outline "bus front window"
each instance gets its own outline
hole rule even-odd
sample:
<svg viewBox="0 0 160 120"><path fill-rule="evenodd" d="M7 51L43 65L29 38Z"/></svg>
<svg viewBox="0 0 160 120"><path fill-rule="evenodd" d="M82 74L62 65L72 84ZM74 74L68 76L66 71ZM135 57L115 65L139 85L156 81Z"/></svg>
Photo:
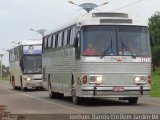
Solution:
<svg viewBox="0 0 160 120"><path fill-rule="evenodd" d="M147 27L139 26L128 26L120 25L118 26L84 26L81 31L81 54L84 56L102 56L100 57L107 56L151 56L150 46L149 39L149 34L148 29Z"/></svg>
<svg viewBox="0 0 160 120"><path fill-rule="evenodd" d="M82 48L81 51L82 55L87 56L96 56L107 55L105 56L110 55L115 55L116 53L116 48L115 31L115 27L113 26L85 26L82 28L81 37L82 42L81 44Z"/></svg>
<svg viewBox="0 0 160 120"><path fill-rule="evenodd" d="M149 33L147 28L146 27L136 26L118 26L118 41L119 55L133 55L133 54L137 56L150 56L151 52L150 54Z"/></svg>
<svg viewBox="0 0 160 120"><path fill-rule="evenodd" d="M40 73L38 74L42 73L42 64L41 55L31 55L33 56L26 55L28 56L24 56L23 59L24 73L28 74L27 73L33 74L31 73Z"/></svg>

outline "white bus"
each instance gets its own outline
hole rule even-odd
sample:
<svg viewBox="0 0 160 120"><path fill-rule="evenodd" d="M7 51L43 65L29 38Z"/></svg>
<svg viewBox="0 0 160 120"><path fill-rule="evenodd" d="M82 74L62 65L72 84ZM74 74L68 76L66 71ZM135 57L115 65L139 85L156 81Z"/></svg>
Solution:
<svg viewBox="0 0 160 120"><path fill-rule="evenodd" d="M65 96L72 96L74 104L80 104L82 98L108 98L118 98L121 100L128 100L129 104L134 104L138 102L138 97L149 94L151 83L151 57L150 40L149 33L147 25L135 18L125 13L89 13L81 17L71 24L60 28L52 32L48 33L44 36L42 46L43 46L42 59L43 63L42 66L43 68L44 86L49 92L49 97L54 98ZM96 53L94 49L98 50ZM89 51L90 48L92 52Z"/></svg>
<svg viewBox="0 0 160 120"><path fill-rule="evenodd" d="M28 88L38 88L36 89L42 88L42 67L42 40L23 40L21 44L9 50L9 63L10 77L10 81L14 89L22 88L20 89L24 91Z"/></svg>

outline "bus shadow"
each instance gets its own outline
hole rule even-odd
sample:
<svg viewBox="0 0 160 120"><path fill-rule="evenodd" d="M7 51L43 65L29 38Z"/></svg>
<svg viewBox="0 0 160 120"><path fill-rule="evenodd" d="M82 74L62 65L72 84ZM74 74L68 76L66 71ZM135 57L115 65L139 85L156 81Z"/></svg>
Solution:
<svg viewBox="0 0 160 120"><path fill-rule="evenodd" d="M40 91L38 92L44 91L48 91L43 88L39 88L39 89L34 88L28 89L24 91L25 90L21 90L21 88L19 88L15 90L11 89L8 90L14 91L17 92L15 91L24 92L37 92Z"/></svg>
<svg viewBox="0 0 160 120"><path fill-rule="evenodd" d="M105 99L107 98L103 99L105 98L83 98L81 101L80 105L79 106L95 107L98 106L144 106L144 105L140 103L134 104L129 104L127 100L110 99ZM64 97L63 99L59 99L57 100L61 100L61 101L74 104L72 101L72 98L70 97Z"/></svg>

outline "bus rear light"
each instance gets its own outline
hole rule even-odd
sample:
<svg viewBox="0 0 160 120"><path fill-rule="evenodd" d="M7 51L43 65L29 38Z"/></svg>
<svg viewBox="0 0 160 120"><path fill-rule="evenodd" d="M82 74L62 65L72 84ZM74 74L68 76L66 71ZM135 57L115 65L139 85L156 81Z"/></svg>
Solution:
<svg viewBox="0 0 160 120"><path fill-rule="evenodd" d="M151 84L152 82L152 78L150 74L148 77L148 83Z"/></svg>
<svg viewBox="0 0 160 120"><path fill-rule="evenodd" d="M82 79L83 84L86 84L87 82L87 76L85 76L87 75L83 76L83 81Z"/></svg>

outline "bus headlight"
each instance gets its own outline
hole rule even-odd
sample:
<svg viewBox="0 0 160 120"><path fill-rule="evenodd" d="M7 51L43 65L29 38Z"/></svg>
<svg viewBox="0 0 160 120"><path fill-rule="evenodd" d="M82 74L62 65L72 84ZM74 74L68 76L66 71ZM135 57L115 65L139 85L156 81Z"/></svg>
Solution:
<svg viewBox="0 0 160 120"><path fill-rule="evenodd" d="M23 76L24 80L29 81L32 79L26 75L25 75Z"/></svg>
<svg viewBox="0 0 160 120"><path fill-rule="evenodd" d="M145 76L141 76L141 83L145 84L146 82L147 77Z"/></svg>
<svg viewBox="0 0 160 120"><path fill-rule="evenodd" d="M90 75L90 83L92 83L101 84L102 82L102 75Z"/></svg>
<svg viewBox="0 0 160 120"><path fill-rule="evenodd" d="M26 80L29 81L32 79L28 77L27 76Z"/></svg>
<svg viewBox="0 0 160 120"><path fill-rule="evenodd" d="M101 85L102 81L102 76L97 76L96 81L96 83L100 83Z"/></svg>
<svg viewBox="0 0 160 120"><path fill-rule="evenodd" d="M137 84L145 84L146 82L146 76L134 76L134 83Z"/></svg>

